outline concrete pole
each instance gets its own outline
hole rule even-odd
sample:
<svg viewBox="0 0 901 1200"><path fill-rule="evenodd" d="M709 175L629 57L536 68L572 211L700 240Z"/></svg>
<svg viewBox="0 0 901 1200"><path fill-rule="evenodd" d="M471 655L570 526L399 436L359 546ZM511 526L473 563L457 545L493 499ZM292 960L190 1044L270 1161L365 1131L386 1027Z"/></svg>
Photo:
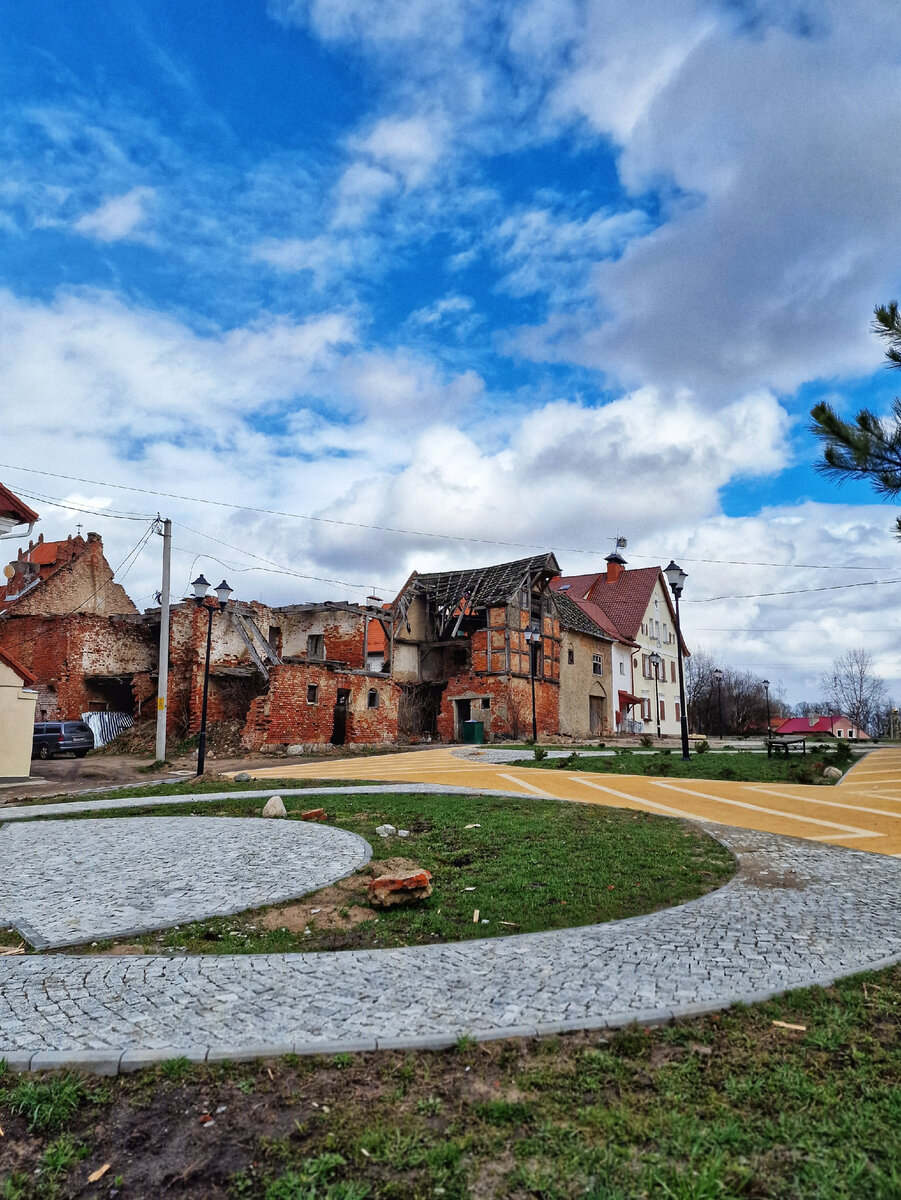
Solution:
<svg viewBox="0 0 901 1200"><path fill-rule="evenodd" d="M171 520L165 519L162 523L163 551L161 593L159 653L158 657L158 686L155 760L162 762L166 759L167 705L170 610L171 529L172 525Z"/></svg>

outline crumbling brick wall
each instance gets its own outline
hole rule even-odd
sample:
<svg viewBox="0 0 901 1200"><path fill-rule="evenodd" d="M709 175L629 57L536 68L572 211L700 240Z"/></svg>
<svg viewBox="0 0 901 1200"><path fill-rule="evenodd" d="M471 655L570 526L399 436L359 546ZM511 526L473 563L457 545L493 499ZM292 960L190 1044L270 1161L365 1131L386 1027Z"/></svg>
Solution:
<svg viewBox="0 0 901 1200"><path fill-rule="evenodd" d="M317 664L293 663L275 667L271 671L268 692L252 702L242 736L243 744L251 750L280 745L321 745L329 743L333 733L339 689L349 692L346 708L345 744L389 744L396 740L400 688L385 677L330 670ZM370 692L377 697L377 706L369 707ZM310 688L316 688L315 695L311 698Z"/></svg>

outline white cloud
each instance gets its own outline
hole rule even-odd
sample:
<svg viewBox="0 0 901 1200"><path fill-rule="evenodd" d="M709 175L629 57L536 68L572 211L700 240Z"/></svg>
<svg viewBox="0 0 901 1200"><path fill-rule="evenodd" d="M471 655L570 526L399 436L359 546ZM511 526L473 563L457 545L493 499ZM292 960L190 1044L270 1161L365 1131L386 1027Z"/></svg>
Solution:
<svg viewBox="0 0 901 1200"><path fill-rule="evenodd" d="M74 229L83 235L107 242L117 241L143 235L150 208L155 196L154 189L147 187L135 187L123 195L110 198L93 211L85 214L74 223Z"/></svg>
<svg viewBox="0 0 901 1200"><path fill-rule="evenodd" d="M445 147L446 123L442 118L434 117L413 116L405 118L392 117L381 119L365 137L353 139L351 144L357 152L369 157L400 175L408 187L422 185L440 158Z"/></svg>

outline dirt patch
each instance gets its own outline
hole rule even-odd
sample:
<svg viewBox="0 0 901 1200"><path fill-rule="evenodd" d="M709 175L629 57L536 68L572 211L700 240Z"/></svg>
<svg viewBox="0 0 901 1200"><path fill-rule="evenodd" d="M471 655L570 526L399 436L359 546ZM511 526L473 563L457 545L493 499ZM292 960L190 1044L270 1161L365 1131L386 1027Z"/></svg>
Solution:
<svg viewBox="0 0 901 1200"><path fill-rule="evenodd" d="M378 915L367 904L367 876L356 874L320 891L306 901L294 903L269 910L260 918L260 925L266 930L285 929L293 933L301 933L309 927L325 930L346 930L373 919Z"/></svg>
<svg viewBox="0 0 901 1200"><path fill-rule="evenodd" d="M375 878L386 875L403 875L412 874L423 869L421 863L400 857L372 861L366 868L371 877Z"/></svg>
<svg viewBox="0 0 901 1200"><path fill-rule="evenodd" d="M143 946L139 944L127 943L115 943L111 946L103 949L94 950L94 954L98 956L133 956L145 954L146 952Z"/></svg>

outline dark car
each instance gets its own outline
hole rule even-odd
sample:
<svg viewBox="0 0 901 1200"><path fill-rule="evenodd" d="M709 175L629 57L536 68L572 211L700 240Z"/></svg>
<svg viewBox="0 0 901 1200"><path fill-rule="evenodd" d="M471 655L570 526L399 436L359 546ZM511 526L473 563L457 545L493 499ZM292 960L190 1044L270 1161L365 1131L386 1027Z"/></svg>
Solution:
<svg viewBox="0 0 901 1200"><path fill-rule="evenodd" d="M78 758L84 757L95 746L94 735L90 727L82 721L64 721L34 723L32 758L48 759L58 754L72 752Z"/></svg>

